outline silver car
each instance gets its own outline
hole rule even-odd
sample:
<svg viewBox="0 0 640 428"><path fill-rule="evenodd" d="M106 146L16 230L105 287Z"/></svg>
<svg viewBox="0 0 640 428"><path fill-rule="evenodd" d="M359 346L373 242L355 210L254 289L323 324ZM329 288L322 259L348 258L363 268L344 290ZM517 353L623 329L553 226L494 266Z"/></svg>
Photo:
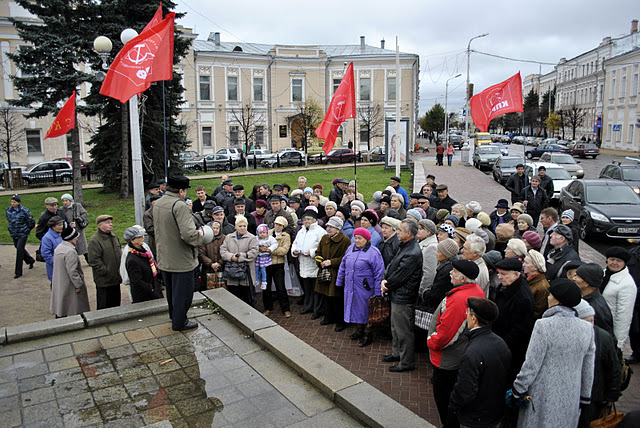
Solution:
<svg viewBox="0 0 640 428"><path fill-rule="evenodd" d="M565 169L570 175L578 178L579 179L583 178L585 174L583 168L579 165L580 161L575 160L572 155L563 153L546 152L541 155L540 160L542 162L548 162L557 164Z"/></svg>
<svg viewBox="0 0 640 428"><path fill-rule="evenodd" d="M501 152L499 147L491 145L483 145L476 148L473 155L473 163L475 167L481 170L484 169L488 169L492 168L497 159L501 157Z"/></svg>

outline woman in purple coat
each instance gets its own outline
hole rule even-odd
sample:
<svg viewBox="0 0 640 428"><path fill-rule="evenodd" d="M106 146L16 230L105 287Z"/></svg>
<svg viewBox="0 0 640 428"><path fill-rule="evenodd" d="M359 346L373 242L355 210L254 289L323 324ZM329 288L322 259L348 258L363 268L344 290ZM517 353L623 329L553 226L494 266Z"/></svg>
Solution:
<svg viewBox="0 0 640 428"><path fill-rule="evenodd" d="M373 335L369 328L365 329L369 318L369 307L368 300L372 295L381 296L380 284L384 273L384 264L381 254L377 248L371 244L371 234L366 228L357 228L354 232L354 244L349 246L341 262L337 277L336 286L344 286L344 321L356 324L358 329L349 337L353 340L360 339L359 346L363 347L372 343Z"/></svg>

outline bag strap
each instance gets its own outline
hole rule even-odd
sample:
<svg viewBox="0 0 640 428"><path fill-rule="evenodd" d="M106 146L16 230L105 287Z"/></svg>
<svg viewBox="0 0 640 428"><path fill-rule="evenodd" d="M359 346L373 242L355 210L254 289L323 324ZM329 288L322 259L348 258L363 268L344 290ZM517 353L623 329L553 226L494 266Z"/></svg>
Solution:
<svg viewBox="0 0 640 428"><path fill-rule="evenodd" d="M180 233L180 229L174 210L175 205L181 200L179 199L177 199L173 204L171 208L171 212L175 221L178 232ZM191 247L192 253L195 259L197 256L195 252L195 247Z"/></svg>

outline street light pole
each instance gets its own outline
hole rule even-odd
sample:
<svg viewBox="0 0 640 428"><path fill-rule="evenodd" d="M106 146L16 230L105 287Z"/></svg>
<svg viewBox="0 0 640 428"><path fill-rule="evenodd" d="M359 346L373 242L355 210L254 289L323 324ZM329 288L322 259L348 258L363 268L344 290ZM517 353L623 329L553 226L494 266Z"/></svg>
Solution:
<svg viewBox="0 0 640 428"><path fill-rule="evenodd" d="M445 91L445 146L449 147L448 146L449 139L448 126L448 85L450 80L457 78L461 76L461 74L457 74L457 75L446 80Z"/></svg>
<svg viewBox="0 0 640 428"><path fill-rule="evenodd" d="M480 35L473 37L469 40L467 48L467 59L466 82L466 101L465 108L466 112L465 117L465 142L469 143L469 123L468 119L470 112L470 99L469 94L470 76L470 45L473 40L479 38L487 36L490 33L485 33ZM473 147L469 144L470 152L469 157L469 166L472 163Z"/></svg>

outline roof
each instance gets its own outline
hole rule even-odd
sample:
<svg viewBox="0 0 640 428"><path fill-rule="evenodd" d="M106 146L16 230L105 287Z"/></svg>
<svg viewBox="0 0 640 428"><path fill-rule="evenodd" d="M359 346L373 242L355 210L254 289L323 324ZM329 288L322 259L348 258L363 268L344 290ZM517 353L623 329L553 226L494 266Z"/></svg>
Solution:
<svg viewBox="0 0 640 428"><path fill-rule="evenodd" d="M309 48L318 49L324 52L328 57L353 56L369 56L374 55L395 56L395 50L385 49L367 45L362 50L360 44L354 45L290 45L268 44L237 42L221 42L217 46L213 40L195 40L193 44L194 51L200 52L240 53L259 55L268 55L271 50L277 47L290 48ZM401 55L418 55L405 52L400 52ZM238 48L243 49L238 52Z"/></svg>

